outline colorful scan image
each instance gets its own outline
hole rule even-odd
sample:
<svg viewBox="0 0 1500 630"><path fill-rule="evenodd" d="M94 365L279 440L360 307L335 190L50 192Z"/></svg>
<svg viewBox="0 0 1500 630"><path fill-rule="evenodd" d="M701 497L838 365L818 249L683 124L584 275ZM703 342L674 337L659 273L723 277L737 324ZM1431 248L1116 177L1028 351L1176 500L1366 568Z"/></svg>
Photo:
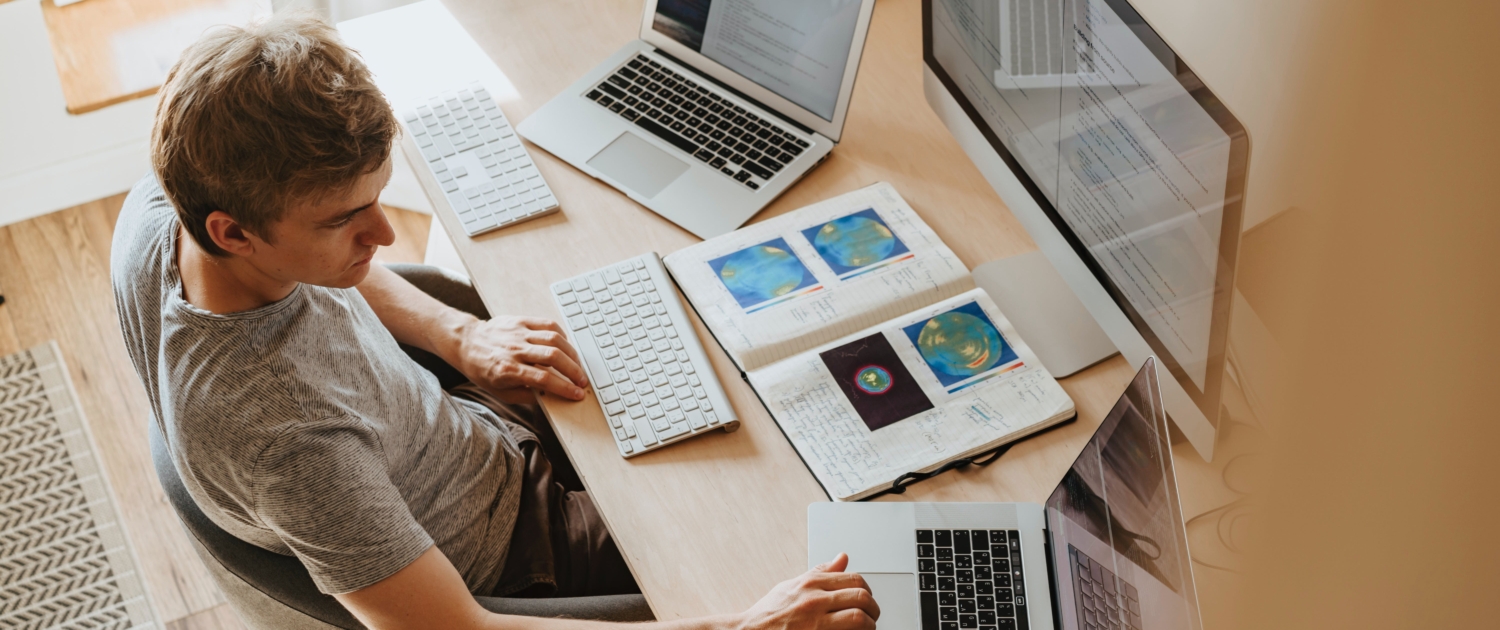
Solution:
<svg viewBox="0 0 1500 630"><path fill-rule="evenodd" d="M911 252L878 215L874 209L870 208L803 230L803 234L821 257L839 277L844 277L853 275L912 257Z"/></svg>
<svg viewBox="0 0 1500 630"><path fill-rule="evenodd" d="M932 403L915 380L883 333L877 333L818 354L867 428L874 431L933 408Z"/></svg>
<svg viewBox="0 0 1500 630"><path fill-rule="evenodd" d="M814 276L794 253L783 238L778 238L708 261L711 268L743 309L751 312L821 288Z"/></svg>
<svg viewBox="0 0 1500 630"><path fill-rule="evenodd" d="M1017 361L1018 356L977 302L971 302L902 329L922 356L927 365L945 388L1009 366Z"/></svg>

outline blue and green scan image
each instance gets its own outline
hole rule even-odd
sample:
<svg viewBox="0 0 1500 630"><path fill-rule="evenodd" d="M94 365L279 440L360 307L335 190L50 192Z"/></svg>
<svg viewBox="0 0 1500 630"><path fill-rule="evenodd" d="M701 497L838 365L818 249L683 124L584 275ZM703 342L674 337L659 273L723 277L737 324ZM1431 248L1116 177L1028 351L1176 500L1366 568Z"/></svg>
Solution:
<svg viewBox="0 0 1500 630"><path fill-rule="evenodd" d="M836 274L840 276L901 255L909 251L903 242L895 235L874 210L870 208L828 222L819 226L803 230L803 234L822 258Z"/></svg>
<svg viewBox="0 0 1500 630"><path fill-rule="evenodd" d="M816 279L796 256L783 238L778 238L708 261L711 267L742 308L748 309L772 301L799 290L816 284Z"/></svg>
<svg viewBox="0 0 1500 630"><path fill-rule="evenodd" d="M862 391L868 394L875 395L883 394L890 390L893 384L893 378L889 371L881 366L871 365L862 368L855 374L855 385Z"/></svg>
<svg viewBox="0 0 1500 630"><path fill-rule="evenodd" d="M946 387L984 373L998 366L1008 365L1018 357L977 302L970 302L924 321L908 326L903 329L942 385Z"/></svg>

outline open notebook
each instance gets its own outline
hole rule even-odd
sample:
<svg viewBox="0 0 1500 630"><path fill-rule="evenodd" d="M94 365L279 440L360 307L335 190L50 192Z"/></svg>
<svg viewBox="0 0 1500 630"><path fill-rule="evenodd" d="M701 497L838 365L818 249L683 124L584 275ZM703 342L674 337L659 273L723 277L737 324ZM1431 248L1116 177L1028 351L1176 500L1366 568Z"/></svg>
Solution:
<svg viewBox="0 0 1500 630"><path fill-rule="evenodd" d="M1075 416L1074 405L983 290L976 288L969 271L889 184L879 183L672 253L663 261L716 339L739 367L820 483L836 500L855 500L880 492L905 473L933 471L950 461L982 453Z"/></svg>

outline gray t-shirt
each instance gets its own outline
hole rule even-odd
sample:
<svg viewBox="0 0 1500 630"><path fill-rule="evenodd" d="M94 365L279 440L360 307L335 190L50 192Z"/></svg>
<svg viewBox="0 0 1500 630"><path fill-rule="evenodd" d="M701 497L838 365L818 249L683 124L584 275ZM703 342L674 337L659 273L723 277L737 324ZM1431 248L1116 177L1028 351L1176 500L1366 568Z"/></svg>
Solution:
<svg viewBox="0 0 1500 630"><path fill-rule="evenodd" d="M155 178L148 176L130 191L117 222L112 249L112 280L125 342L187 490L211 520L234 536L268 550L300 558L321 591L335 595L368 587L404 568L434 543L453 563L472 592L490 592L500 577L519 505L524 463L511 428L485 407L444 393L434 376L408 358L357 290L300 285L285 299L250 311L218 316L186 303L175 261L179 221Z"/></svg>

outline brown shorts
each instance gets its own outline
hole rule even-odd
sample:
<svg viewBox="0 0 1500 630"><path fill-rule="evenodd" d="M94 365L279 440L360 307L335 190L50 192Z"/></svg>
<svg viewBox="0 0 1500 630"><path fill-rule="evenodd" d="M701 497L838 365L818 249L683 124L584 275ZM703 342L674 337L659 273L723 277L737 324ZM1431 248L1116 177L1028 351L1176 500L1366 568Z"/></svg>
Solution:
<svg viewBox="0 0 1500 630"><path fill-rule="evenodd" d="M550 425L538 406L506 404L472 383L453 388L453 394L489 407L506 422L520 426L532 435L516 432L526 463L519 513L502 574L491 596L528 597L567 597L639 593L640 591L621 554Z"/></svg>

